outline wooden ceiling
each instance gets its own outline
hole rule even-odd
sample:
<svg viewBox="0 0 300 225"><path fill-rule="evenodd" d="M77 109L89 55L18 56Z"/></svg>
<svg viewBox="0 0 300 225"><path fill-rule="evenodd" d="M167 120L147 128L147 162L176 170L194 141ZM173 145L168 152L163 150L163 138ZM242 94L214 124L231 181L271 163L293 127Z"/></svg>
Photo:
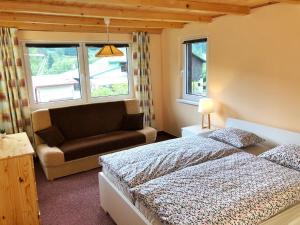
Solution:
<svg viewBox="0 0 300 225"><path fill-rule="evenodd" d="M279 0L275 1L267 0L16 0L1 0L0 17L0 26L11 27L15 27L22 30L49 31L80 32L105 32L104 17L111 17L111 23L109 29L111 33L130 33L134 31L146 31L150 33L161 33L162 29L167 28L182 28L186 23L194 22L211 23L216 17L232 14L239 16L244 16L249 14L255 8L282 2L295 3L299 3L299 0Z"/></svg>

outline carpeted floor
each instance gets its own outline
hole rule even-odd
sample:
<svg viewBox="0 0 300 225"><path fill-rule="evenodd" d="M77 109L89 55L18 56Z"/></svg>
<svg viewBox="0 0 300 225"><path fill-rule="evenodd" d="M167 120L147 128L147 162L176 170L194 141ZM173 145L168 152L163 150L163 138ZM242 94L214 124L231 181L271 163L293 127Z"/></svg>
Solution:
<svg viewBox="0 0 300 225"><path fill-rule="evenodd" d="M100 169L95 169L90 171L77 174L58 179L51 182L47 181L38 163L36 163L36 175L39 203L41 214L41 221L42 225L114 225L114 223L110 217L101 209L99 201L98 179L97 174Z"/></svg>
<svg viewBox="0 0 300 225"><path fill-rule="evenodd" d="M95 169L90 171L77 174L58 179L51 182L47 181L39 164L37 162L35 166L39 203L41 214L41 219L42 225L114 225L114 223L110 217L101 209L99 200L98 179L97 175L100 169ZM164 132L159 132L157 142L173 138L175 137Z"/></svg>

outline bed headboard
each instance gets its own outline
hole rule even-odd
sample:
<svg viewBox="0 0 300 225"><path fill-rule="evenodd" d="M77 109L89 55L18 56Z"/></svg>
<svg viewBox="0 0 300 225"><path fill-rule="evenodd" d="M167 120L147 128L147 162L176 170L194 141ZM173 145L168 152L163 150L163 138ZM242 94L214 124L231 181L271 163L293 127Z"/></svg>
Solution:
<svg viewBox="0 0 300 225"><path fill-rule="evenodd" d="M277 145L280 144L296 144L300 145L300 133L290 131L260 124L232 118L229 118L226 122L226 127L232 127L237 128L254 133L272 143Z"/></svg>

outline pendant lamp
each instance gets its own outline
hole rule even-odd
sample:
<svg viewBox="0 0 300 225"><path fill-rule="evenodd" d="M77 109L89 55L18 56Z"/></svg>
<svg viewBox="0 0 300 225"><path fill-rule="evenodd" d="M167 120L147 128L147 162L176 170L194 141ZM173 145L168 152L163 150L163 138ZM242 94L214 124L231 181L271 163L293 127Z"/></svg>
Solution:
<svg viewBox="0 0 300 225"><path fill-rule="evenodd" d="M104 18L104 22L106 26L107 38L107 44L105 44L103 48L98 51L95 56L96 57L109 57L122 56L125 54L117 48L112 44L110 44L109 37L109 32L108 27L110 23L110 19L108 18Z"/></svg>

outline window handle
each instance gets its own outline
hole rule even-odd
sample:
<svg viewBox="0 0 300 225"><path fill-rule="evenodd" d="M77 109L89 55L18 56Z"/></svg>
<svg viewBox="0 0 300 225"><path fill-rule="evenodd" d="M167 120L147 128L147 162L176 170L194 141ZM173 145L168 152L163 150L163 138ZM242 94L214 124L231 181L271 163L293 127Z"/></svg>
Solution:
<svg viewBox="0 0 300 225"><path fill-rule="evenodd" d="M183 77L184 75L184 70L181 70L180 72L180 76Z"/></svg>

